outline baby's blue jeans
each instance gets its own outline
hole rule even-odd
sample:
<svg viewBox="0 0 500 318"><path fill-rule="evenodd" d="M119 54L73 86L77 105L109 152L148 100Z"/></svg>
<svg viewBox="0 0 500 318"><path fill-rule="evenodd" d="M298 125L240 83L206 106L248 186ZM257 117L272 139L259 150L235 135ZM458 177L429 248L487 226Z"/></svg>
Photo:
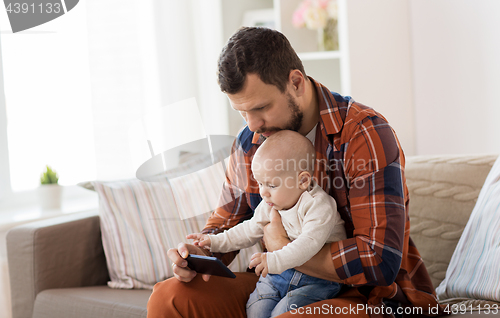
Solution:
<svg viewBox="0 0 500 318"><path fill-rule="evenodd" d="M261 276L254 291L250 296L246 306L247 318L255 318L274 317L291 310L323 300L333 298L338 294L341 288L341 284L309 276L293 269L289 269L280 274L269 274L265 277Z"/></svg>

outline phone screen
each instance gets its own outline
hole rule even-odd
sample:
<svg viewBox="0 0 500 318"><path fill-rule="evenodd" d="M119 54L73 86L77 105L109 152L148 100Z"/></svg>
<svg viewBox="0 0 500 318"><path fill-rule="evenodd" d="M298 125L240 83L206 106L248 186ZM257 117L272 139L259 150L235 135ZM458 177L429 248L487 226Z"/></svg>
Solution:
<svg viewBox="0 0 500 318"><path fill-rule="evenodd" d="M234 273L225 265L218 259L214 257L195 255L190 254L186 259L188 263L188 267L198 273L207 274L225 277L234 278L236 277Z"/></svg>

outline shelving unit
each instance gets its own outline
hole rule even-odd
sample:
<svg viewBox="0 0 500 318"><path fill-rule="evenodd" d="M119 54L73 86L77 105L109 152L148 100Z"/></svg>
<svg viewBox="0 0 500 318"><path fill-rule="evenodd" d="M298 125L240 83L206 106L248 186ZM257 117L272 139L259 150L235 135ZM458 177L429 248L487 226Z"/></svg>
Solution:
<svg viewBox="0 0 500 318"><path fill-rule="evenodd" d="M224 39L228 39L237 29L243 25L244 16L248 11L274 9L275 28L285 34L303 62L306 73L332 90L344 95L351 95L351 79L349 61L347 22L347 7L346 0L338 0L338 13L339 51L317 51L317 34L315 30L301 29L296 29L292 24L293 13L302 0L221 0L222 10ZM230 120L230 133L235 136L241 127L241 116L236 112L232 111L228 104L228 112Z"/></svg>
<svg viewBox="0 0 500 318"><path fill-rule="evenodd" d="M302 0L221 0L223 4L224 31L226 39L239 28L245 12L254 10L273 9L276 28L285 34L303 61L306 73L325 85L332 91L351 96L357 101L374 108L385 116L397 132L400 140L407 155L414 153L416 139L414 129L414 91L412 49L415 39L411 40L410 33L412 24L410 15L412 7L407 1L358 1L338 0L338 16L339 50L334 52L317 52L317 35L315 31L294 28L292 24L293 12ZM233 125L231 132L235 134L239 129L241 120L236 112L230 112ZM387 98L389 93L392 98Z"/></svg>
<svg viewBox="0 0 500 318"><path fill-rule="evenodd" d="M344 95L350 95L350 83L348 53L346 0L338 0L338 15L339 51L317 51L317 31L304 28L300 29L295 28L292 23L293 12L298 7L302 0L273 0L276 29L285 34L303 62L306 73L329 88L330 90L338 92Z"/></svg>

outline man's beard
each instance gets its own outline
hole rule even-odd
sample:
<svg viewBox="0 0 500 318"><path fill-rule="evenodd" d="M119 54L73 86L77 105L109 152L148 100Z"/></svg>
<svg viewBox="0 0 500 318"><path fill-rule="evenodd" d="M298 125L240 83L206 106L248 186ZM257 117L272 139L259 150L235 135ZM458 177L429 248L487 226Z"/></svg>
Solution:
<svg viewBox="0 0 500 318"><path fill-rule="evenodd" d="M289 109L291 113L291 117L289 121L285 125L283 128L275 127L264 128L263 130L258 130L257 133L273 132L275 131L286 130L299 131L302 125L303 113L300 109L298 105L293 99L291 95L287 92L288 103Z"/></svg>

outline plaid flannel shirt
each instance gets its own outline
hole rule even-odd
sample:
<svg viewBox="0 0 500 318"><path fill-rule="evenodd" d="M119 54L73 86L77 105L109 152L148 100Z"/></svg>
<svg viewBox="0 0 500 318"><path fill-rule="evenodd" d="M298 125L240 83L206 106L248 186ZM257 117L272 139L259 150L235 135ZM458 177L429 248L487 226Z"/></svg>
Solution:
<svg viewBox="0 0 500 318"><path fill-rule="evenodd" d="M406 305L423 307L423 312L438 305L431 281L420 256L409 235L410 229L408 209L409 195L404 174L405 157L395 133L384 117L372 109L353 100L330 91L324 86L310 78L315 85L319 102L320 118L315 140L316 162L314 177L320 186L336 200L338 211L345 222L347 239L331 244L332 265L343 283L357 288L367 297L369 306L381 306L383 299L403 299ZM264 138L244 127L234 143L228 166L221 202L229 202L216 209L208 221L203 233L218 233L252 217L254 210L261 200L258 184L254 179L250 167L253 156ZM230 253L220 256L224 262L229 263L236 254Z"/></svg>

